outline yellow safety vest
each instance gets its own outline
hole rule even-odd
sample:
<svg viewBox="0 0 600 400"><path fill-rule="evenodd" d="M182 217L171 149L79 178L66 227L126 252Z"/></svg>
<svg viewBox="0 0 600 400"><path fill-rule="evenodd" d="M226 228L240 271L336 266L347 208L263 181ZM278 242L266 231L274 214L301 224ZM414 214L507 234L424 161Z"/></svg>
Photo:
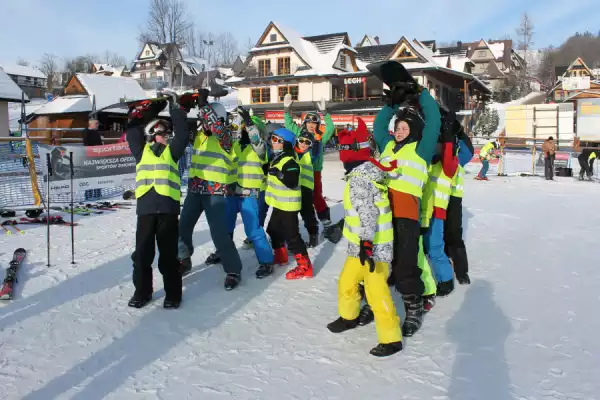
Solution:
<svg viewBox="0 0 600 400"><path fill-rule="evenodd" d="M140 163L136 167L136 187L135 194L138 199L144 195L153 188L160 195L170 197L176 201L180 200L181 191L179 170L177 163L173 160L168 144L160 156L156 156L152 151L150 145L146 143Z"/></svg>
<svg viewBox="0 0 600 400"><path fill-rule="evenodd" d="M592 160L597 158L596 152L592 152L588 158L588 162L590 162Z"/></svg>
<svg viewBox="0 0 600 400"><path fill-rule="evenodd" d="M262 159L258 156L250 144L248 144L242 151L242 147L237 141L233 145L233 149L235 156L235 163L236 167L231 171L236 171L236 178L237 184L243 188L265 190L266 186L266 177L262 167L266 162L266 156Z"/></svg>
<svg viewBox="0 0 600 400"><path fill-rule="evenodd" d="M399 151L394 152L395 141L390 141L385 148L380 160L383 163L388 163L393 160L397 160L397 168L393 171L388 173L387 187L396 191L406 193L421 198L423 194L423 187L428 179L427 164L416 152L417 142L404 145Z"/></svg>
<svg viewBox="0 0 600 400"><path fill-rule="evenodd" d="M488 142L487 144L482 147L480 151L479 156L481 158L489 159L490 157L490 152L494 147L494 143L492 142Z"/></svg>
<svg viewBox="0 0 600 400"><path fill-rule="evenodd" d="M314 173L310 151L307 151L305 154L299 157L298 163L301 169L300 181L300 185L309 189L314 190Z"/></svg>
<svg viewBox="0 0 600 400"><path fill-rule="evenodd" d="M191 164L189 171L189 178L197 177L207 181L211 181L223 184L230 184L235 182L236 173L234 173L235 169L235 164L233 155L223 150L215 136L206 136L203 132L199 132L194 141L192 153Z"/></svg>
<svg viewBox="0 0 600 400"><path fill-rule="evenodd" d="M464 195L464 176L465 172L463 167L459 165L457 171L452 179L451 196L457 197L462 199Z"/></svg>
<svg viewBox="0 0 600 400"><path fill-rule="evenodd" d="M266 204L272 207L285 211L300 211L301 207L301 193L300 186L291 189L286 186L276 177L270 174L269 174L267 182L267 189L265 195ZM281 171L283 165L294 158L288 156L284 156L273 167Z"/></svg>
<svg viewBox="0 0 600 400"><path fill-rule="evenodd" d="M373 244L379 244L392 243L394 240L394 234L392 222L392 213L386 187L377 183L372 181L379 191L379 197L374 203L378 210L377 225L375 233L372 239ZM360 240L365 239L367 240L371 238L363 238L359 237L360 233L360 216L356 209L352 205L350 197L350 185L348 182L345 187L344 198L344 204L345 214L343 234L349 242L360 246Z"/></svg>
<svg viewBox="0 0 600 400"><path fill-rule="evenodd" d="M425 186L421 206L421 227L428 227L434 208L447 209L452 189L452 179L446 176L444 173L441 161L430 166L430 175L429 180Z"/></svg>

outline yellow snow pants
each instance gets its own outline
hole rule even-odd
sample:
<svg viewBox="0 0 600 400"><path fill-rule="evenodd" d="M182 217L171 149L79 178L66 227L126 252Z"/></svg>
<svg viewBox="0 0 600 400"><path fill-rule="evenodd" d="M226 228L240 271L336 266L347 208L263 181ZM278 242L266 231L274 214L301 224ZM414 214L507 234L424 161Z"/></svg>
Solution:
<svg viewBox="0 0 600 400"><path fill-rule="evenodd" d="M436 294L437 288L436 283L431 271L430 265L424 252L423 241L423 236L421 236L419 240L419 245L418 264L421 270L422 270L421 279L423 281L425 288L423 295L425 296L434 295Z"/></svg>
<svg viewBox="0 0 600 400"><path fill-rule="evenodd" d="M361 296L359 292L359 282L363 281L367 300L374 314L378 343L384 344L402 341L400 322L387 282L389 271L389 263L375 262L375 272L370 272L367 263L364 267L358 258L348 257L339 278L338 289L338 310L341 317L347 320L354 320L359 316Z"/></svg>

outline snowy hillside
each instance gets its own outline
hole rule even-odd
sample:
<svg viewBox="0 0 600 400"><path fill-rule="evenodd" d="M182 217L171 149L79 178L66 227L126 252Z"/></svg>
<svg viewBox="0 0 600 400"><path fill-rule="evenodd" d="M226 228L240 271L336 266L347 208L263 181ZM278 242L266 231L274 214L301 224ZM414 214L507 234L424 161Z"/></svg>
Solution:
<svg viewBox="0 0 600 400"><path fill-rule="evenodd" d="M367 353L377 343L373 324L337 336L326 330L326 324L337 317L337 280L345 258L345 240L334 246L327 242L310 252L317 274L313 280L285 281L283 266L273 277L258 281L254 276L257 264L253 251L240 250L245 267L241 287L230 293L222 289L224 275L220 267L208 267L202 262L213 249L204 217L195 229L194 272L185 278L184 301L179 311L162 309L162 282L156 269L154 302L145 309L133 310L126 303L132 293L130 254L134 246L135 209L78 218L82 225L76 228L76 265L70 265L69 227L52 226L51 267L46 268L45 227L29 228L24 235L0 236L0 260L5 266L14 248L25 246L30 253L21 271L15 299L0 306L0 399L69 399L245 399L278 400L286 399L535 400L599 399L600 353L597 282L600 278L597 250L600 217L596 212L600 185L563 178L550 183L540 178L491 177L489 182L475 182L471 173L466 178L464 221L473 284L459 287L449 298L439 299L418 335L405 340L405 350L387 359L376 359ZM342 167L331 154L325 164L324 193L332 199L342 198ZM331 204L335 220L343 215L343 204ZM240 247L244 230L238 225L235 240ZM401 298L395 296L401 311Z"/></svg>

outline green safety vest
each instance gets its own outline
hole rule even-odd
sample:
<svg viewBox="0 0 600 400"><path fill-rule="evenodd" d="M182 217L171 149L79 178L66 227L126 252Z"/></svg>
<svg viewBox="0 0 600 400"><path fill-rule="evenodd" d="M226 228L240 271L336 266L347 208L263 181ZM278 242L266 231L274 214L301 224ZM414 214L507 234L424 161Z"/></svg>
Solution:
<svg viewBox="0 0 600 400"><path fill-rule="evenodd" d="M241 188L265 190L266 186L266 177L262 167L266 162L266 156L262 159L258 156L250 144L248 144L242 151L242 147L237 141L233 145L233 151L235 155L235 166L231 171L236 173L235 180Z"/></svg>
<svg viewBox="0 0 600 400"><path fill-rule="evenodd" d="M136 167L136 187L135 194L138 199L144 195L153 188L160 195L170 197L176 201L180 201L181 192L180 177L177 163L173 160L168 144L160 156L156 156L152 151L150 145L146 143L141 160Z"/></svg>
<svg viewBox="0 0 600 400"><path fill-rule="evenodd" d="M388 173L387 187L396 191L406 193L421 198L423 194L423 187L428 179L427 164L416 152L417 142L404 145L399 151L394 152L395 141L390 141L386 146L380 160L383 163L388 163L393 160L397 160L397 168L393 171Z"/></svg>
<svg viewBox="0 0 600 400"><path fill-rule="evenodd" d="M269 173L267 183L267 189L265 195L266 204L272 207L285 211L290 211L292 212L301 210L301 193L300 186L291 189L286 186L276 177L270 174ZM281 171L283 165L294 158L289 156L285 156L277 162L278 163L272 167Z"/></svg>
<svg viewBox="0 0 600 400"><path fill-rule="evenodd" d="M311 156L310 151L307 151L306 153L299 157L298 163L301 169L300 181L300 185L309 189L314 190L314 174Z"/></svg>
<svg viewBox="0 0 600 400"><path fill-rule="evenodd" d="M494 147L494 142L489 142L481 148L479 155L480 158L489 158L489 154L491 150L492 151Z"/></svg>
<svg viewBox="0 0 600 400"><path fill-rule="evenodd" d="M451 196L457 197L462 199L464 195L464 176L465 172L463 167L459 165L457 171L452 179Z"/></svg>
<svg viewBox="0 0 600 400"><path fill-rule="evenodd" d="M441 161L430 166L429 170L430 170L429 180L425 186L421 206L421 227L428 227L434 208L447 209L452 189L452 179L446 176L444 173Z"/></svg>
<svg viewBox="0 0 600 400"><path fill-rule="evenodd" d="M235 182L236 175L234 172L235 169L234 156L223 150L215 136L206 136L202 131L196 135L193 145L191 164L189 171L189 177L192 178L196 177L207 181L211 181L223 184L230 184Z"/></svg>
<svg viewBox="0 0 600 400"><path fill-rule="evenodd" d="M377 226L372 241L374 245L379 244L393 243L394 239L394 232L392 222L392 213L386 187L377 183L372 181L379 191L379 195L374 204L378 208ZM344 204L345 214L343 234L349 242L360 246L360 239L369 239L359 237L360 231L360 216L356 209L352 205L350 197L350 185L348 182L345 187L344 198Z"/></svg>

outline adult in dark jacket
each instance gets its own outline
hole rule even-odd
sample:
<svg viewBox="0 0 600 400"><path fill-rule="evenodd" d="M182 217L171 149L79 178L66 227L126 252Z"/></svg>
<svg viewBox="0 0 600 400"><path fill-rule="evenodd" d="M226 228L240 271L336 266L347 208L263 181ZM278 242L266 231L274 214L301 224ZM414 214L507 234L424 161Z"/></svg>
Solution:
<svg viewBox="0 0 600 400"><path fill-rule="evenodd" d="M88 127L82 132L83 146L98 146L103 145L102 138L98 130L99 126L99 122L97 119L92 117L88 123ZM85 191L85 200L97 199L101 197L101 189L90 189Z"/></svg>
<svg viewBox="0 0 600 400"><path fill-rule="evenodd" d="M165 295L164 308L179 308L182 296L182 278L178 258L178 241L180 201L180 179L176 163L184 154L190 135L187 123L186 112L179 107L175 94L170 99L169 110L174 129L168 121L155 119L161 107L154 104L146 108L134 108L130 112L127 130L127 139L132 154L136 161L136 182L137 216L136 245L133 276L135 292L129 303L130 307L141 308L151 300L153 291L152 266L157 244L159 252L158 267L163 277ZM150 136L150 141L146 142L144 127ZM175 134L170 144L168 139L174 130Z"/></svg>
<svg viewBox="0 0 600 400"><path fill-rule="evenodd" d="M593 174L593 165L595 160L598 156L600 151L595 149L583 149L578 158L579 163L581 168L580 171L579 180L584 180L584 175L586 175L590 181Z"/></svg>

